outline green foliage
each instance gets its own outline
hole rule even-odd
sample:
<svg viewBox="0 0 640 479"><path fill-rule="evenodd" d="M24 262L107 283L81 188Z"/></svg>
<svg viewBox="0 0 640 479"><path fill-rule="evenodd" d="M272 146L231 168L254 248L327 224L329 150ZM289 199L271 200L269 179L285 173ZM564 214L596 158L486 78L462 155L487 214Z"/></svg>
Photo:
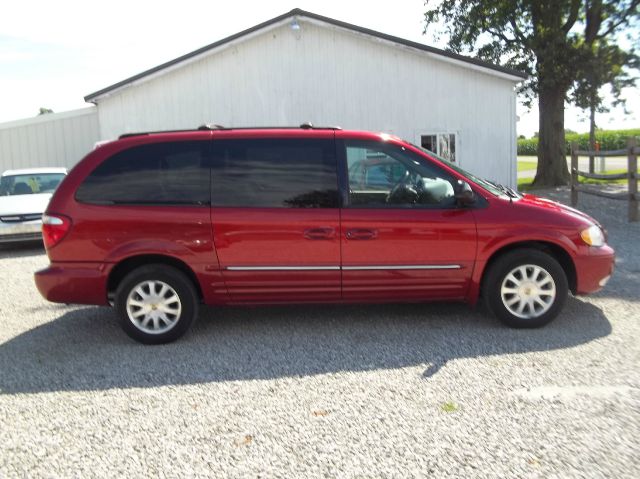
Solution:
<svg viewBox="0 0 640 479"><path fill-rule="evenodd" d="M627 148L628 137L635 136L640 142L640 129L631 129L627 130L597 130L595 134L597 143L599 141L601 150L617 150ZM538 138L532 138L530 139L518 140L517 145L517 154L524 156L537 156ZM581 150L589 150L589 133L583 133L581 134L575 133L565 135L566 147L565 154L570 155L570 146L573 141L577 142Z"/></svg>
<svg viewBox="0 0 640 479"><path fill-rule="evenodd" d="M472 54L481 59L513 68L528 74L528 78L520 84L520 93L525 94L525 104L531 105L534 99L538 98L543 149L539 153L539 167L535 181L537 185L553 186L567 183L568 173L562 154L564 139L563 123L564 101L571 92L587 85L612 83L611 76L598 74L615 67L615 79L620 80L625 76L619 76L620 67L629 66L629 54L617 40L626 29L632 35L640 17L640 0L426 0L425 33L431 30L435 37L446 36L449 49L454 52ZM595 63L603 64L606 59L606 65L588 82L580 82ZM628 38L630 45L638 43Z"/></svg>
<svg viewBox="0 0 640 479"><path fill-rule="evenodd" d="M53 110L48 108L40 107L39 110L38 116L47 114L54 113L54 111Z"/></svg>
<svg viewBox="0 0 640 479"><path fill-rule="evenodd" d="M457 404L453 402L449 401L450 402L446 402L441 405L441 410L444 412L451 413L457 411L459 408Z"/></svg>

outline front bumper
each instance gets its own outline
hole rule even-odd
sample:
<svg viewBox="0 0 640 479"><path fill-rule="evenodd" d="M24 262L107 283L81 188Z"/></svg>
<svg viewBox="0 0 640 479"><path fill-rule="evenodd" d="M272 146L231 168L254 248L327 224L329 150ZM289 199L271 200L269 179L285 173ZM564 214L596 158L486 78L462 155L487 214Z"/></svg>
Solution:
<svg viewBox="0 0 640 479"><path fill-rule="evenodd" d="M58 303L104 305L108 304L107 299L107 280L111 264L107 265L100 263L53 263L48 267L38 271L34 274L35 283L41 295L49 301Z"/></svg>
<svg viewBox="0 0 640 479"><path fill-rule="evenodd" d="M615 253L613 249L607 245L599 248L590 247L586 247L584 254L579 255L574 258L575 262L577 282L577 294L587 294L596 292L602 289L605 284L608 277L613 274L615 261Z"/></svg>
<svg viewBox="0 0 640 479"><path fill-rule="evenodd" d="M41 233L42 225L41 220L34 220L36 221L9 223L0 221L0 243L14 242L32 240L42 240L42 231Z"/></svg>

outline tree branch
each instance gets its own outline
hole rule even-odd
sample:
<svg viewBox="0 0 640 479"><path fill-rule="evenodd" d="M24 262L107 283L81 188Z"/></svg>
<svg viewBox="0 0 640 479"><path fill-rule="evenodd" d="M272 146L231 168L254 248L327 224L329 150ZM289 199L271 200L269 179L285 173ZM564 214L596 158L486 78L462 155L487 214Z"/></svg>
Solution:
<svg viewBox="0 0 640 479"><path fill-rule="evenodd" d="M608 28L601 34L596 35L596 39L602 39L613 33L616 29L627 21L629 16L640 6L640 0L633 0L626 11L622 13L619 20L610 24Z"/></svg>
<svg viewBox="0 0 640 479"><path fill-rule="evenodd" d="M579 11L581 4L581 0L572 0L570 8L570 12L568 17L565 23L562 27L562 31L568 33L571 29L575 23L578 17Z"/></svg>
<svg viewBox="0 0 640 479"><path fill-rule="evenodd" d="M507 37L504 33L491 29L487 27L486 30L487 32L503 41L504 42L508 45L516 44L517 40L515 38L511 38Z"/></svg>

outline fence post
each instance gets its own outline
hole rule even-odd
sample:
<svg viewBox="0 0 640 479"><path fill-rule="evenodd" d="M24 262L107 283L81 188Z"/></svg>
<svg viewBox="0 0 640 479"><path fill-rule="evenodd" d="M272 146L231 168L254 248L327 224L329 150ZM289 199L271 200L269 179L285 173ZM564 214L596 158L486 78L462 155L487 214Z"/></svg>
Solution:
<svg viewBox="0 0 640 479"><path fill-rule="evenodd" d="M628 216L629 222L633 222L638 221L638 190L637 155L635 150L637 145L637 141L635 137L631 137L628 142L628 183L629 205Z"/></svg>
<svg viewBox="0 0 640 479"><path fill-rule="evenodd" d="M578 156L576 152L578 148L577 142L572 142L571 145L571 206L576 206L578 201L578 193L577 189L578 181L578 177L577 173L578 169Z"/></svg>

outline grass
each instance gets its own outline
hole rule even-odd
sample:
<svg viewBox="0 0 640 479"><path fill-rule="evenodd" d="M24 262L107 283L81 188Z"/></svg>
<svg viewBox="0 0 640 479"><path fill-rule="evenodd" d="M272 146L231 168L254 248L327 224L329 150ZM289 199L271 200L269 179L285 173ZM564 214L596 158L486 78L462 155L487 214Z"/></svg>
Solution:
<svg viewBox="0 0 640 479"><path fill-rule="evenodd" d="M579 178L579 182L582 184L626 184L628 181L628 179L611 180L598 180L580 177ZM600 174L615 174L626 173L628 169L616 169L612 170L607 170L603 172L597 172ZM638 171L640 174L640 167Z"/></svg>
<svg viewBox="0 0 640 479"><path fill-rule="evenodd" d="M536 170L537 166L537 161L518 161L517 164L517 171L519 172L521 171Z"/></svg>
<svg viewBox="0 0 640 479"><path fill-rule="evenodd" d="M589 184L593 185L604 184L626 184L628 180L627 179L615 180L598 180L581 177L579 177L579 184ZM518 191L528 191L536 188L532 187L533 178L519 178L517 183ZM614 169L612 170L606 170L603 172L599 172L599 174L616 174L623 173L627 171L626 169ZM640 167L637 172L640 173Z"/></svg>

